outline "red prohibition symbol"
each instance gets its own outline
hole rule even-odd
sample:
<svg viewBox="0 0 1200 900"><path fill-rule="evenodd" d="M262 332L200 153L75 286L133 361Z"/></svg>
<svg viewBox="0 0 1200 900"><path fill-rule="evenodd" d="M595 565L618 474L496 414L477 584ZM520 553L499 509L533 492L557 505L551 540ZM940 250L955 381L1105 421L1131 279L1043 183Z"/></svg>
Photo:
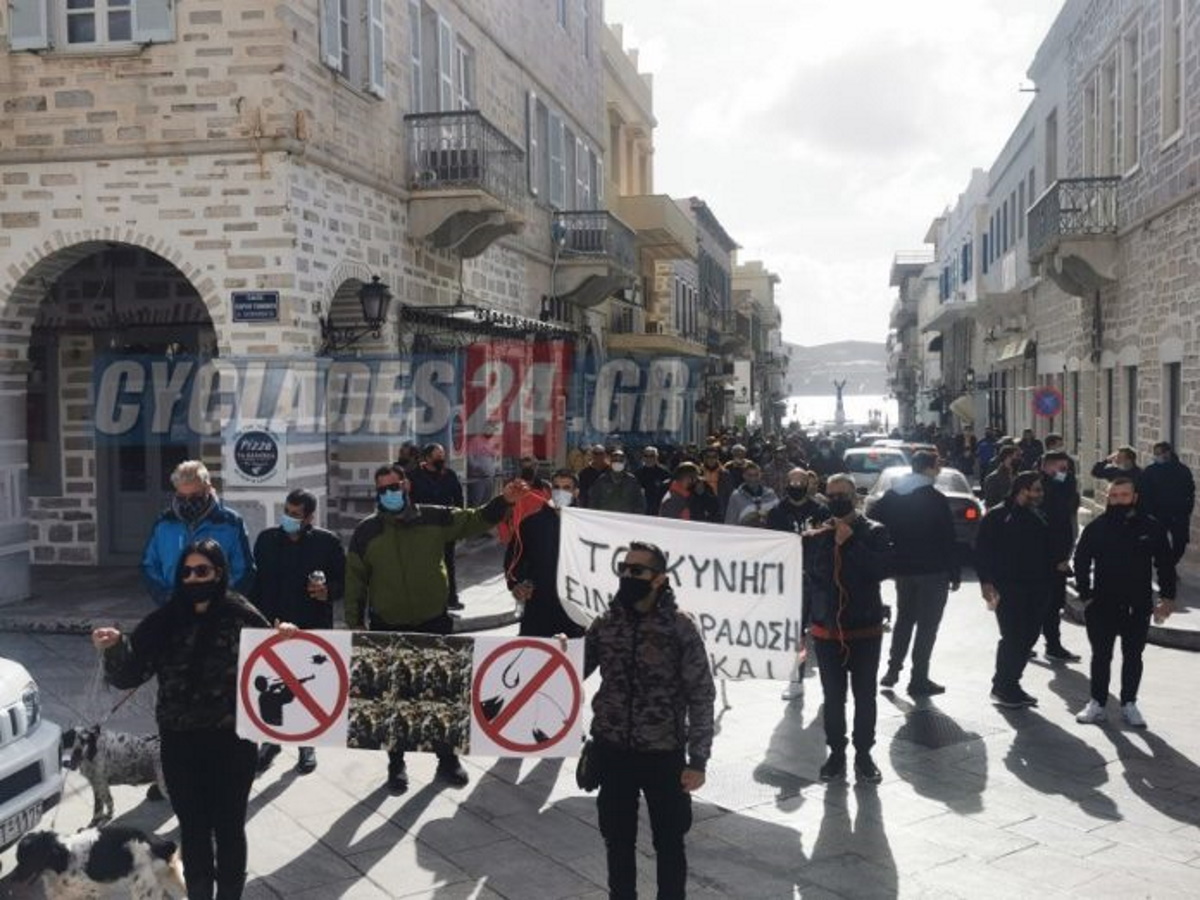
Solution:
<svg viewBox="0 0 1200 900"><path fill-rule="evenodd" d="M491 741L501 748L517 753L528 753L552 747L564 739L577 722L582 704L582 685L568 658L553 645L539 640L525 639L512 641L496 649L483 661L475 675L472 686L472 712L481 729ZM545 683L558 673L561 668L566 673L572 689L572 698L569 712L561 728L542 742L523 742L510 739L503 732L505 727L537 694ZM548 658L532 677L504 706L500 713L489 721L482 708L482 690L486 674L501 658L523 649L529 649L545 654Z"/></svg>
<svg viewBox="0 0 1200 900"><path fill-rule="evenodd" d="M301 631L291 637L275 634L261 643L249 654L240 679L240 690L243 707L253 725L265 735L281 741L304 741L313 739L324 733L338 721L348 701L349 675L345 663L333 645L318 635ZM288 733L265 723L258 714L251 691L251 675L255 665L261 659L275 673L317 723L312 729L296 734ZM337 699L332 710L325 710L275 651L275 646L284 641L306 640L323 650L333 664L338 680Z"/></svg>

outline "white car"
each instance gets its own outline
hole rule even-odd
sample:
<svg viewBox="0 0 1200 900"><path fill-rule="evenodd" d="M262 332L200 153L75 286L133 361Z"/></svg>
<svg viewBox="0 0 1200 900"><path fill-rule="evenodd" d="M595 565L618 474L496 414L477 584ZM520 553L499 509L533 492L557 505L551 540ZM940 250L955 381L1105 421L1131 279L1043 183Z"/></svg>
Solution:
<svg viewBox="0 0 1200 900"><path fill-rule="evenodd" d="M868 494L878 478L880 472L889 467L907 465L908 461L904 452L897 448L872 446L846 449L843 456L843 471L853 476L858 494Z"/></svg>
<svg viewBox="0 0 1200 900"><path fill-rule="evenodd" d="M42 719L39 688L23 665L0 656L0 850L10 846L38 824L44 812L57 804L62 797L63 775L61 765L61 729L55 723Z"/></svg>

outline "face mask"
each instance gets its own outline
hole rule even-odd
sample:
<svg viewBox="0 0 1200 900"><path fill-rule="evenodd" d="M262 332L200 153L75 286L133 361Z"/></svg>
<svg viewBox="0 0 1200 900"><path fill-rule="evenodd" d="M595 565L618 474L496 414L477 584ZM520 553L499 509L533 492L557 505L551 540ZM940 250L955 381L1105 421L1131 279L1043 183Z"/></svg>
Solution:
<svg viewBox="0 0 1200 900"><path fill-rule="evenodd" d="M186 603L193 605L215 600L219 594L220 588L219 583L215 581L209 582L185 582L178 589L177 596Z"/></svg>
<svg viewBox="0 0 1200 900"><path fill-rule="evenodd" d="M807 497L808 491L807 486L801 485L789 485L786 490L788 497L795 501L802 501Z"/></svg>
<svg viewBox="0 0 1200 900"><path fill-rule="evenodd" d="M624 576L619 579L619 587L614 599L627 609L632 607L647 596L652 588L651 582L641 578L630 576Z"/></svg>
<svg viewBox="0 0 1200 900"><path fill-rule="evenodd" d="M1115 518L1123 518L1129 515L1133 509L1132 505L1123 504L1109 503L1106 507L1106 515Z"/></svg>
<svg viewBox="0 0 1200 900"><path fill-rule="evenodd" d="M827 504L830 514L838 519L849 515L855 510L855 502L848 497L837 495L839 496L830 497Z"/></svg>
<svg viewBox="0 0 1200 900"><path fill-rule="evenodd" d="M281 528L286 534L291 535L297 534L301 531L303 524L302 520L285 514L281 514L279 522Z"/></svg>
<svg viewBox="0 0 1200 900"><path fill-rule="evenodd" d="M619 473L623 472L625 469L625 463L622 461L616 461L611 464L612 471Z"/></svg>
<svg viewBox="0 0 1200 900"><path fill-rule="evenodd" d="M753 496L757 496L761 494L763 490L762 482L749 482L745 482L746 491Z"/></svg>
<svg viewBox="0 0 1200 900"><path fill-rule="evenodd" d="M520 474L521 479L527 482L533 482L536 478L536 470L532 467L526 467L521 469Z"/></svg>
<svg viewBox="0 0 1200 900"><path fill-rule="evenodd" d="M431 461L430 465L433 470L439 472L445 469L445 459L438 459Z"/></svg>
<svg viewBox="0 0 1200 900"><path fill-rule="evenodd" d="M555 505L561 508L565 508L571 506L574 500L573 491L565 489L554 488L551 492L552 499Z"/></svg>
<svg viewBox="0 0 1200 900"><path fill-rule="evenodd" d="M205 494L200 496L188 497L175 496L172 502L173 508L177 515L186 522L194 522L202 518L208 510L211 501L209 495Z"/></svg>
<svg viewBox="0 0 1200 900"><path fill-rule="evenodd" d="M1157 455L1153 458L1157 464L1164 464L1170 462L1170 457L1167 455Z"/></svg>
<svg viewBox="0 0 1200 900"><path fill-rule="evenodd" d="M388 512L395 513L401 512L406 506L406 496L404 490L397 491L379 490L377 494L379 506L384 510Z"/></svg>
<svg viewBox="0 0 1200 900"><path fill-rule="evenodd" d="M1053 474L1053 479L1055 482L1062 483L1066 481L1068 474L1067 472L1058 471Z"/></svg>

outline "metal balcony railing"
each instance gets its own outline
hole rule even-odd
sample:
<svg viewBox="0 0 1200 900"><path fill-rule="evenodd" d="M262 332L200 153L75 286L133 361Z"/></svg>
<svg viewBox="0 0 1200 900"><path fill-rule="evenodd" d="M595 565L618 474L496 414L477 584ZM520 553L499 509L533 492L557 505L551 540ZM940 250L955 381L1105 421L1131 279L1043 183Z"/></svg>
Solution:
<svg viewBox="0 0 1200 900"><path fill-rule="evenodd" d="M633 272L637 269L634 232L605 210L567 211L556 214L554 233L561 235L563 256L581 256L604 257L612 260L625 271Z"/></svg>
<svg viewBox="0 0 1200 900"><path fill-rule="evenodd" d="M480 188L513 209L518 209L525 194L524 151L477 111L469 110L413 114L404 116L411 170L410 185L415 192L451 188Z"/></svg>
<svg viewBox="0 0 1200 900"><path fill-rule="evenodd" d="M1039 259L1056 246L1063 237L1076 237L1115 234L1117 230L1117 193L1121 177L1108 177L1061 179L1052 184L1028 211L1028 252L1031 260Z"/></svg>

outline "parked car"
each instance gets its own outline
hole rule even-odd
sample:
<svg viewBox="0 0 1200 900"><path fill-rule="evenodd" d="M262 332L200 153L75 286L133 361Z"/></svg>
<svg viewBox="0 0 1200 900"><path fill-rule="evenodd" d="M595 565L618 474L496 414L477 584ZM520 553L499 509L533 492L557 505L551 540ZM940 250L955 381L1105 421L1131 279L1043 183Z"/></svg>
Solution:
<svg viewBox="0 0 1200 900"><path fill-rule="evenodd" d="M944 466L939 473L934 486L949 499L954 521L956 542L960 549L960 559L965 563L970 562L983 512L983 505L973 494L969 481L961 471ZM863 512L869 519L873 505L888 491L898 478L911 474L911 466L897 466L881 472L872 489L863 502Z"/></svg>
<svg viewBox="0 0 1200 900"><path fill-rule="evenodd" d="M45 812L60 801L63 788L63 775L61 767L61 729L55 723L42 719L39 687L23 665L0 656L0 850L12 845L24 834L36 827Z"/></svg>
<svg viewBox="0 0 1200 900"><path fill-rule="evenodd" d="M867 494L873 487L881 471L893 466L904 466L909 462L901 450L893 448L867 447L847 449L843 455L843 470L853 477L858 493Z"/></svg>
<svg viewBox="0 0 1200 900"><path fill-rule="evenodd" d="M937 448L934 444L918 443L899 439L887 438L874 440L872 446L885 448L898 449L905 455L906 462L911 462L912 455L918 451L926 451L938 454Z"/></svg>

